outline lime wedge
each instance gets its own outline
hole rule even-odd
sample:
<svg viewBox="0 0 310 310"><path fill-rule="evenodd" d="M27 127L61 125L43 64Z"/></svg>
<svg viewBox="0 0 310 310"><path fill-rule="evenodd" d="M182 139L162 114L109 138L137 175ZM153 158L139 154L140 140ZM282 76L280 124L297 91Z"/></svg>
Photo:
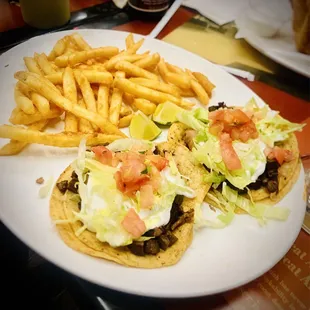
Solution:
<svg viewBox="0 0 310 310"><path fill-rule="evenodd" d="M166 102L159 104L153 114L153 121L155 122L163 125L167 125L177 121L176 115L180 112L185 110L183 109L171 102L167 101Z"/></svg>
<svg viewBox="0 0 310 310"><path fill-rule="evenodd" d="M156 126L156 124L144 114L140 111L138 111L138 112L132 119L129 128L130 133L131 137L137 139L150 140L154 140L162 132L160 128Z"/></svg>

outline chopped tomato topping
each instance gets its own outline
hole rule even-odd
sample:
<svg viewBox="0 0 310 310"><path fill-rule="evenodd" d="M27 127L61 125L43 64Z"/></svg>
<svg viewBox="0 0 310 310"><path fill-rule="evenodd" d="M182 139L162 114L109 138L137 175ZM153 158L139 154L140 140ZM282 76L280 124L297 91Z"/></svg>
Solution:
<svg viewBox="0 0 310 310"><path fill-rule="evenodd" d="M213 122L209 129L210 133L216 136L217 136L222 132L224 128L224 124L223 123L219 121L215 121L214 124Z"/></svg>
<svg viewBox="0 0 310 310"><path fill-rule="evenodd" d="M117 189L122 192L125 190L125 186L123 181L122 180L121 172L119 171L118 171L114 174L114 178L116 182Z"/></svg>
<svg viewBox="0 0 310 310"><path fill-rule="evenodd" d="M92 147L91 149L95 154L96 159L103 164L106 165L112 166L112 162L113 154L110 150L103 146L94 146L96 147Z"/></svg>
<svg viewBox="0 0 310 310"><path fill-rule="evenodd" d="M153 188L151 184L147 184L140 187L140 205L142 209L152 209L152 207L154 203L154 199Z"/></svg>
<svg viewBox="0 0 310 310"><path fill-rule="evenodd" d="M252 138L254 139L258 137L258 133L256 127L254 123L248 115L239 109L226 109L214 111L209 113L209 117L212 121L210 128L210 133L217 136L223 132L228 133L233 140L241 140L242 142L246 142Z"/></svg>
<svg viewBox="0 0 310 310"><path fill-rule="evenodd" d="M242 167L240 160L236 152L233 147L231 137L226 133L222 133L220 137L220 144L221 154L224 162L226 166L229 170L234 170L241 169Z"/></svg>
<svg viewBox="0 0 310 310"><path fill-rule="evenodd" d="M126 215L121 223L122 227L135 238L137 238L141 236L146 230L146 228L145 224L140 218L133 208L130 208Z"/></svg>
<svg viewBox="0 0 310 310"><path fill-rule="evenodd" d="M146 159L150 160L153 165L160 171L162 170L168 165L169 161L165 158L159 155L148 155L147 154Z"/></svg>
<svg viewBox="0 0 310 310"><path fill-rule="evenodd" d="M271 160L276 159L279 164L281 165L285 162L288 162L292 160L293 159L293 155L291 151L283 149L277 146L273 147L275 148L271 148L267 147L264 151L264 152L267 157L267 158Z"/></svg>
<svg viewBox="0 0 310 310"><path fill-rule="evenodd" d="M123 182L127 183L128 182L134 182L139 179L140 176L142 171L144 171L146 168L145 164L144 164L138 160L134 159L130 160L128 160L124 162L120 169L121 175L122 173L122 178Z"/></svg>

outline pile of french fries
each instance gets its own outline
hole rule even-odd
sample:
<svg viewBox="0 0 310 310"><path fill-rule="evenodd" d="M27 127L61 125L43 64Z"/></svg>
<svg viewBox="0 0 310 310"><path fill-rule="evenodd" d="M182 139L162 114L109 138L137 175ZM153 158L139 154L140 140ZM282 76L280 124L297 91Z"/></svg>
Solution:
<svg viewBox="0 0 310 310"><path fill-rule="evenodd" d="M28 70L16 72L14 76L17 80L14 91L14 95L16 106L13 110L9 120L12 125L0 125L0 137L12 140L0 149L0 155L14 155L22 151L28 144L35 143L60 147L76 147L84 137L89 145L107 144L126 135L119 129L129 126L136 111L140 110L145 114L151 116L159 103L170 101L185 109L192 109L195 104L183 98L194 97L207 106L214 86L203 73L185 70L168 63L157 53L146 52L138 53L145 39L135 42L132 33L125 38L126 49L122 50L113 46L105 46L97 48L92 48L79 33L65 36L59 40L48 55L35 53L32 57L24 57L25 66ZM62 132L53 134L46 131L47 127L58 122L64 122L64 128Z"/></svg>

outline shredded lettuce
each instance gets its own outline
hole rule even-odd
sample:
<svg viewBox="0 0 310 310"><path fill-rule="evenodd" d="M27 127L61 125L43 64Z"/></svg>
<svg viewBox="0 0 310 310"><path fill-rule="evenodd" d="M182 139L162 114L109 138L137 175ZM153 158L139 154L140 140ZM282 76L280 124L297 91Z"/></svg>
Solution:
<svg viewBox="0 0 310 310"><path fill-rule="evenodd" d="M200 108L190 112L188 111L182 111L177 114L176 117L179 122L183 123L189 127L194 129L198 131L206 128L206 122L208 122L208 111L204 109Z"/></svg>
<svg viewBox="0 0 310 310"><path fill-rule="evenodd" d="M224 180L225 182L226 177L224 175L217 173L214 171L211 172L211 173L204 175L204 177L203 179L205 183L212 183L219 184L223 182Z"/></svg>
<svg viewBox="0 0 310 310"><path fill-rule="evenodd" d="M194 157L201 163L206 165L210 170L222 175L232 184L238 188L243 189L249 184L256 181L257 177L264 172L266 161L266 157L264 154L265 145L260 141L256 139L249 140L246 144L238 141L233 141L233 146L242 164L242 169L232 171L228 170L222 159L220 147L218 138L205 131L208 140L202 143L196 144L193 152Z"/></svg>
<svg viewBox="0 0 310 310"><path fill-rule="evenodd" d="M262 139L269 147L273 147L276 142L284 141L284 140L288 139L290 134L296 131L301 131L305 124L293 123L285 119L278 114L270 113L267 116L256 123L256 126Z"/></svg>
<svg viewBox="0 0 310 310"><path fill-rule="evenodd" d="M111 150L113 152L123 151L127 151L131 149L134 145L136 151L146 151L154 148L154 143L151 142L146 140L141 140L130 138L126 138L124 139L119 139L114 141L107 146L107 148Z"/></svg>

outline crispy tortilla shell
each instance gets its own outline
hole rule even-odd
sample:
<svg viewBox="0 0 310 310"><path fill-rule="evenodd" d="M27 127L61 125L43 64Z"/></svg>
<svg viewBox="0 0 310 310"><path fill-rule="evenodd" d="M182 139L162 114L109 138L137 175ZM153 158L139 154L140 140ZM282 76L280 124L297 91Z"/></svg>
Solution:
<svg viewBox="0 0 310 310"><path fill-rule="evenodd" d="M258 201L269 204L273 204L277 203L285 197L290 191L298 179L300 172L301 166L301 162L299 157L299 153L298 144L295 134L291 134L289 138L280 145L278 145L284 149L289 150L293 153L293 160L289 162L284 163L278 170L278 177L279 191L276 193L269 193L266 188L262 188L258 190L251 190L251 194L254 201Z"/></svg>
<svg viewBox="0 0 310 310"><path fill-rule="evenodd" d="M85 230L78 236L74 233L84 225L79 220L72 223L66 223L56 224L57 231L64 242L73 249L82 253L96 257L105 259L128 267L147 268L158 268L176 264L181 258L186 250L191 244L193 236L193 222L186 223L174 230L173 234L178 238L177 242L165 251L161 251L156 255L137 256L132 253L125 247L113 248L107 243L99 241L93 232ZM73 219L73 212L79 212L78 204L71 199L72 193L68 191L63 195L55 185L50 201L50 215L53 220L60 220ZM194 179L191 183L192 189L200 188L199 192L195 198L191 199L184 197L182 207L185 212L193 209L197 203L201 204L204 198L205 194L202 189L204 186L206 192L208 189L201 182L200 172L195 172L195 165L192 164L191 169ZM185 157L192 157L191 153L185 148L185 150L177 151L174 157L177 164ZM61 175L57 181L57 183L64 180L69 180L73 170L70 165Z"/></svg>

